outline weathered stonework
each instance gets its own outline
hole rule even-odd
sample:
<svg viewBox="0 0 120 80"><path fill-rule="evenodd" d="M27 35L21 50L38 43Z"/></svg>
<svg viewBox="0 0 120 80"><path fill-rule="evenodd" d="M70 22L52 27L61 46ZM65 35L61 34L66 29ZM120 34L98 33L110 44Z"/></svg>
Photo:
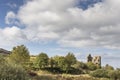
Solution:
<svg viewBox="0 0 120 80"><path fill-rule="evenodd" d="M91 62L99 66L101 66L101 56L96 56L92 57L90 53L87 58L87 62Z"/></svg>

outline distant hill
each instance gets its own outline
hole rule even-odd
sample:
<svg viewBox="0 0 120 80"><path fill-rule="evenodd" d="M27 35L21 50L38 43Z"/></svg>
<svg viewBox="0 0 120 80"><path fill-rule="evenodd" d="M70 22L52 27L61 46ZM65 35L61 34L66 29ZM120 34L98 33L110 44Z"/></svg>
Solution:
<svg viewBox="0 0 120 80"><path fill-rule="evenodd" d="M11 53L11 52L2 48L0 48L0 54L5 55L7 55Z"/></svg>

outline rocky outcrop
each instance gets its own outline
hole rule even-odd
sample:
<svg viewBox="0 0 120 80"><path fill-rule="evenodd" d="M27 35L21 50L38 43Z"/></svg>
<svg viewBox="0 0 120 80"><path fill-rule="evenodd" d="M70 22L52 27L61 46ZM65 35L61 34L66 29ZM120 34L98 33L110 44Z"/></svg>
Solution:
<svg viewBox="0 0 120 80"><path fill-rule="evenodd" d="M0 54L7 55L11 53L10 51L0 48Z"/></svg>

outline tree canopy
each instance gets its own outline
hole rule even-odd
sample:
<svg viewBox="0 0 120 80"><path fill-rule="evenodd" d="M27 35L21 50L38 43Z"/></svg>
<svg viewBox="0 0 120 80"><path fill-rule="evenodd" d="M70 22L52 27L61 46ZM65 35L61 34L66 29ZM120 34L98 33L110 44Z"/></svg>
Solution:
<svg viewBox="0 0 120 80"><path fill-rule="evenodd" d="M71 53L69 52L65 57L67 61L67 63L71 68L71 65L75 64L77 62L76 58L73 53Z"/></svg>
<svg viewBox="0 0 120 80"><path fill-rule="evenodd" d="M48 65L48 62L49 58L47 54L42 52L43 53L41 53L36 57L36 61L35 62L37 66L37 67L42 68L43 68Z"/></svg>
<svg viewBox="0 0 120 80"><path fill-rule="evenodd" d="M27 48L23 45L19 45L21 46L17 46L13 48L12 52L9 57L9 59L13 62L17 64L24 64L28 62L29 62L30 58L29 52Z"/></svg>

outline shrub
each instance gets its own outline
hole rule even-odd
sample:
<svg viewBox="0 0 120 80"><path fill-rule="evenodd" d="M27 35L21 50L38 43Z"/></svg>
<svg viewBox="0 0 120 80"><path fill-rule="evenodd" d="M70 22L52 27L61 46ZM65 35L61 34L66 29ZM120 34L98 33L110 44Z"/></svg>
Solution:
<svg viewBox="0 0 120 80"><path fill-rule="evenodd" d="M111 72L110 70L108 74L111 80L120 80L120 70L111 70Z"/></svg>
<svg viewBox="0 0 120 80"><path fill-rule="evenodd" d="M108 78L108 71L103 69L98 69L90 73L91 76L101 78Z"/></svg>
<svg viewBox="0 0 120 80"><path fill-rule="evenodd" d="M97 67L94 63L90 62L88 62L87 65L88 69L91 70L96 70L97 68Z"/></svg>
<svg viewBox="0 0 120 80"><path fill-rule="evenodd" d="M0 66L0 79L3 80L29 80L28 76L24 69L19 66L6 63L4 63L4 64Z"/></svg>

